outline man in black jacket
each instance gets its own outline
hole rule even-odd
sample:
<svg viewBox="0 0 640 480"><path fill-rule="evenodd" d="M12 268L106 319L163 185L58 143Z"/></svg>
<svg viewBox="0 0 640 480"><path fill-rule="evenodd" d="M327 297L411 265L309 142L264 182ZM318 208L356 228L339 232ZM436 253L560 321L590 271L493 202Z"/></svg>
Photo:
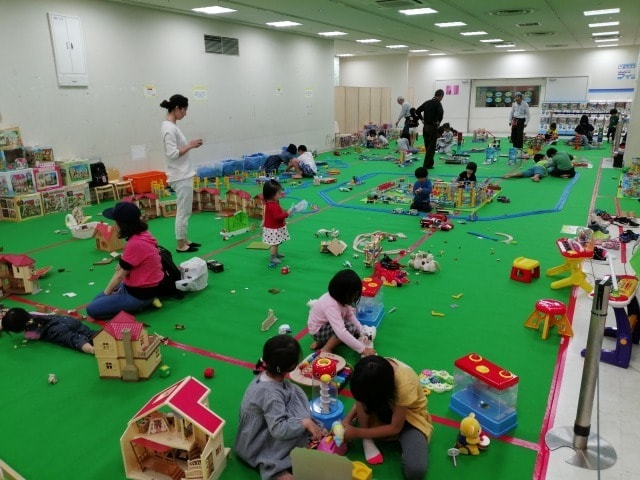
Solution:
<svg viewBox="0 0 640 480"><path fill-rule="evenodd" d="M438 89L431 100L424 102L421 106L416 109L416 113L420 116L423 122L423 134L426 152L423 166L429 170L434 168L434 157L438 135L438 128L443 118L444 112L441 102L444 96L444 90Z"/></svg>

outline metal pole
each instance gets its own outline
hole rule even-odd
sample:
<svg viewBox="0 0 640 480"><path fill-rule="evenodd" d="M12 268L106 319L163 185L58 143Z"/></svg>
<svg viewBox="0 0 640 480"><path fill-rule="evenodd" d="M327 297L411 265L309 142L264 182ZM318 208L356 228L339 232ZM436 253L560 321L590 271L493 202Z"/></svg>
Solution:
<svg viewBox="0 0 640 480"><path fill-rule="evenodd" d="M574 456L566 460L567 463L583 468L594 470L607 469L616 463L617 457L615 450L607 441L597 435L590 432L593 403L598 377L598 371L612 282L610 277L596 282L593 300L581 385L579 395L576 418L573 428L566 426L556 427L548 431L545 438L548 447L552 450L562 447L570 447L574 449Z"/></svg>

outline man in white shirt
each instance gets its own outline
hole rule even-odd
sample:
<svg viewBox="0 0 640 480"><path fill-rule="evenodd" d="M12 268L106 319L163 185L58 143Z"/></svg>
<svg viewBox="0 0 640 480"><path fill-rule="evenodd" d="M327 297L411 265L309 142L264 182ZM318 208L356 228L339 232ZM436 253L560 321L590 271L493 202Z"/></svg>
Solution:
<svg viewBox="0 0 640 480"><path fill-rule="evenodd" d="M509 117L509 124L511 127L511 140L514 148L522 149L524 140L524 130L528 123L530 117L528 104L523 101L523 95L518 92L515 96L515 100L512 106Z"/></svg>
<svg viewBox="0 0 640 480"><path fill-rule="evenodd" d="M404 123L402 132L400 136L402 138L406 138L410 140L409 124L408 121L410 115L410 111L411 107L409 103L405 101L404 97L400 96L397 99L397 103L401 106L401 110L395 125L397 128L400 120L404 119Z"/></svg>

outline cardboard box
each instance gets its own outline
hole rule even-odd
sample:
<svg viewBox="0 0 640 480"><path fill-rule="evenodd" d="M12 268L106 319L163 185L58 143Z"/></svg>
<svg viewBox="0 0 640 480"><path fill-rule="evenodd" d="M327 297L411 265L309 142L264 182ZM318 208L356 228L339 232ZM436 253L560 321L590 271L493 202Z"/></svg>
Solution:
<svg viewBox="0 0 640 480"><path fill-rule="evenodd" d="M90 205L91 201L90 192L88 182L87 182L77 184L64 186L66 191L68 208L72 209L76 207L82 207Z"/></svg>
<svg viewBox="0 0 640 480"><path fill-rule="evenodd" d="M67 195L67 191L65 187L48 190L41 193L43 208L45 214L54 213L61 213L69 210Z"/></svg>
<svg viewBox="0 0 640 480"><path fill-rule="evenodd" d="M90 182L92 178L89 160L81 159L66 161L56 161L55 163L59 166L62 176L63 185L71 185Z"/></svg>
<svg viewBox="0 0 640 480"><path fill-rule="evenodd" d="M0 218L5 221L13 221L17 222L39 217L43 216L43 205L41 197L39 193L27 195L17 195L13 197L0 197Z"/></svg>
<svg viewBox="0 0 640 480"><path fill-rule="evenodd" d="M11 184L13 191L13 195L27 195L36 193L35 178L32 169L27 168L25 169L9 171L9 175Z"/></svg>
<svg viewBox="0 0 640 480"><path fill-rule="evenodd" d="M4 150L7 149L15 149L23 146L20 132L19 127L11 127L4 129L0 129L0 149Z"/></svg>
<svg viewBox="0 0 640 480"><path fill-rule="evenodd" d="M4 172L0 171L0 196L13 196L14 194L13 188L11 183L11 179L10 172ZM2 153L0 150L0 154Z"/></svg>
<svg viewBox="0 0 640 480"><path fill-rule="evenodd" d="M59 166L51 163L50 165L37 167L33 168L36 190L40 192L53 189L58 189L63 186L61 172Z"/></svg>

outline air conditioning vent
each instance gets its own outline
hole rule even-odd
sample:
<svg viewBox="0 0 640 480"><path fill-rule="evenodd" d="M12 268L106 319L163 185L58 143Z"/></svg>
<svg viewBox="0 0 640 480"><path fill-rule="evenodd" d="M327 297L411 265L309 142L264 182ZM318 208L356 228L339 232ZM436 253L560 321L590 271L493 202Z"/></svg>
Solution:
<svg viewBox="0 0 640 480"><path fill-rule="evenodd" d="M541 36L545 36L554 35L555 33L556 32L548 31L542 31L540 32L534 32L524 33L524 36L532 37Z"/></svg>
<svg viewBox="0 0 640 480"><path fill-rule="evenodd" d="M506 16L523 15L531 13L533 13L534 9L507 9L503 10L498 10L490 12L490 15L499 16Z"/></svg>
<svg viewBox="0 0 640 480"><path fill-rule="evenodd" d="M377 6L385 8L406 8L419 7L424 6L425 3L421 0L376 0L375 2Z"/></svg>
<svg viewBox="0 0 640 480"><path fill-rule="evenodd" d="M239 43L238 39L234 38L216 36L208 35L204 35L205 52L210 53L226 55L232 55L239 56Z"/></svg>
<svg viewBox="0 0 640 480"><path fill-rule="evenodd" d="M528 23L516 23L516 26L521 27L527 27L540 26L542 25L538 22L532 22Z"/></svg>

